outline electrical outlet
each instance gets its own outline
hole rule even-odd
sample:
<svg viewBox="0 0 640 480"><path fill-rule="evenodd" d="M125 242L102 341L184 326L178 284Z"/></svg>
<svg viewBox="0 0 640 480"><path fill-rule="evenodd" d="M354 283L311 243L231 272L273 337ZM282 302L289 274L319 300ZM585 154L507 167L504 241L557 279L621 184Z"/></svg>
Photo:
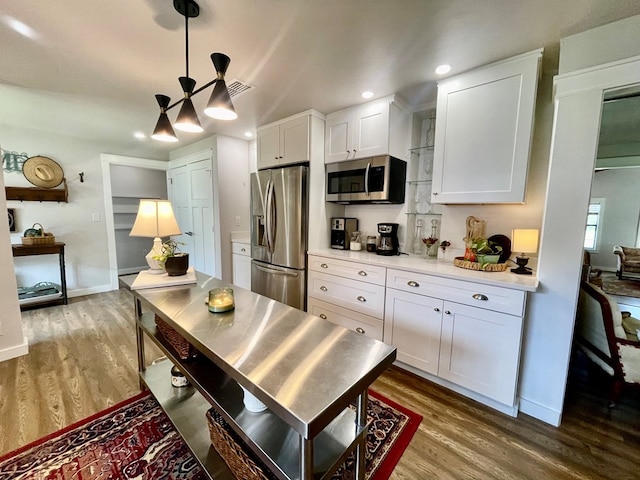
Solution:
<svg viewBox="0 0 640 480"><path fill-rule="evenodd" d="M91 216L92 221L95 222L99 222L100 220L100 214L98 213L92 213Z"/></svg>
<svg viewBox="0 0 640 480"><path fill-rule="evenodd" d="M235 226L240 226L240 216L235 216Z"/></svg>

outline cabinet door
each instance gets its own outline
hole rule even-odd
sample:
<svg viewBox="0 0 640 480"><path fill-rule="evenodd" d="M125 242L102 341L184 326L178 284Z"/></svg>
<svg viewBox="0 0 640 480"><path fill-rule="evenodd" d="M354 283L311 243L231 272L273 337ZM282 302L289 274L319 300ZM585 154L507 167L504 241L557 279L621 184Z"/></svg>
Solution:
<svg viewBox="0 0 640 480"><path fill-rule="evenodd" d="M325 141L325 163L331 163L351 159L353 158L352 146L353 126L353 115L351 110L344 110L326 116Z"/></svg>
<svg viewBox="0 0 640 480"><path fill-rule="evenodd" d="M515 398L523 318L445 301L442 328L442 337L438 373L440 377L507 405L514 405Z"/></svg>
<svg viewBox="0 0 640 480"><path fill-rule="evenodd" d="M309 126L309 116L304 116L286 121L280 124L280 145L279 150L280 154L280 165L290 164L308 161L310 157Z"/></svg>
<svg viewBox="0 0 640 480"><path fill-rule="evenodd" d="M273 125L268 127L258 130L257 135L257 165L258 169L267 168L280 165L280 125Z"/></svg>
<svg viewBox="0 0 640 480"><path fill-rule="evenodd" d="M388 101L382 101L366 104L355 109L353 116L353 138L352 149L354 152L353 158L362 158L379 155L384 155L389 153L389 111L390 107Z"/></svg>
<svg viewBox="0 0 640 480"><path fill-rule="evenodd" d="M251 291L251 257L244 255L234 254L232 255L233 261L233 283L238 286Z"/></svg>
<svg viewBox="0 0 640 480"><path fill-rule="evenodd" d="M538 76L538 67L543 51L539 50L448 79L438 84L438 91L432 198L432 203L522 203L525 199L525 191L533 125Z"/></svg>
<svg viewBox="0 0 640 480"><path fill-rule="evenodd" d="M436 298L414 294L392 289L386 289L384 341L396 347L398 360L427 372L437 375L440 355L440 344L442 321L442 311L443 301Z"/></svg>

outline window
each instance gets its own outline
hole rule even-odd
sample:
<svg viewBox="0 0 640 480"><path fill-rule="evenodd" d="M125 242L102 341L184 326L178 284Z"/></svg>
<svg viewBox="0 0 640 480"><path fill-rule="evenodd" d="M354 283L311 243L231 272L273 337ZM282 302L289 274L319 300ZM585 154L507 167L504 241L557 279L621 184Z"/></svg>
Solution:
<svg viewBox="0 0 640 480"><path fill-rule="evenodd" d="M605 199L601 198L592 198L589 205L585 233L584 244L584 248L588 250L596 250L599 242L602 221L604 210Z"/></svg>

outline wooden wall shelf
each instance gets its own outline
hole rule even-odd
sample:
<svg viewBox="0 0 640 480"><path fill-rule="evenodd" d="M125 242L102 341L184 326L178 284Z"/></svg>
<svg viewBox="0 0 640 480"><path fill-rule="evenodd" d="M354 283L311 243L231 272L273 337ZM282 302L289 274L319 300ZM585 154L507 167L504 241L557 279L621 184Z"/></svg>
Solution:
<svg viewBox="0 0 640 480"><path fill-rule="evenodd" d="M31 201L63 202L68 203L68 192L66 180L63 180L62 188L50 188L28 187L5 187L6 197L7 200Z"/></svg>

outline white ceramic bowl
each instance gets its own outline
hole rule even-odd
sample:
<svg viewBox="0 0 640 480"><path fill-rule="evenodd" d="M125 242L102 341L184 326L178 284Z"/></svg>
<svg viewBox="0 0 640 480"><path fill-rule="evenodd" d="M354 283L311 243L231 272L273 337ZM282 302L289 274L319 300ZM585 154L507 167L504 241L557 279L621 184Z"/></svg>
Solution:
<svg viewBox="0 0 640 480"><path fill-rule="evenodd" d="M267 409L267 406L263 403L247 390L243 387L241 387L243 391L243 401L246 409L252 412L257 413L261 412Z"/></svg>

